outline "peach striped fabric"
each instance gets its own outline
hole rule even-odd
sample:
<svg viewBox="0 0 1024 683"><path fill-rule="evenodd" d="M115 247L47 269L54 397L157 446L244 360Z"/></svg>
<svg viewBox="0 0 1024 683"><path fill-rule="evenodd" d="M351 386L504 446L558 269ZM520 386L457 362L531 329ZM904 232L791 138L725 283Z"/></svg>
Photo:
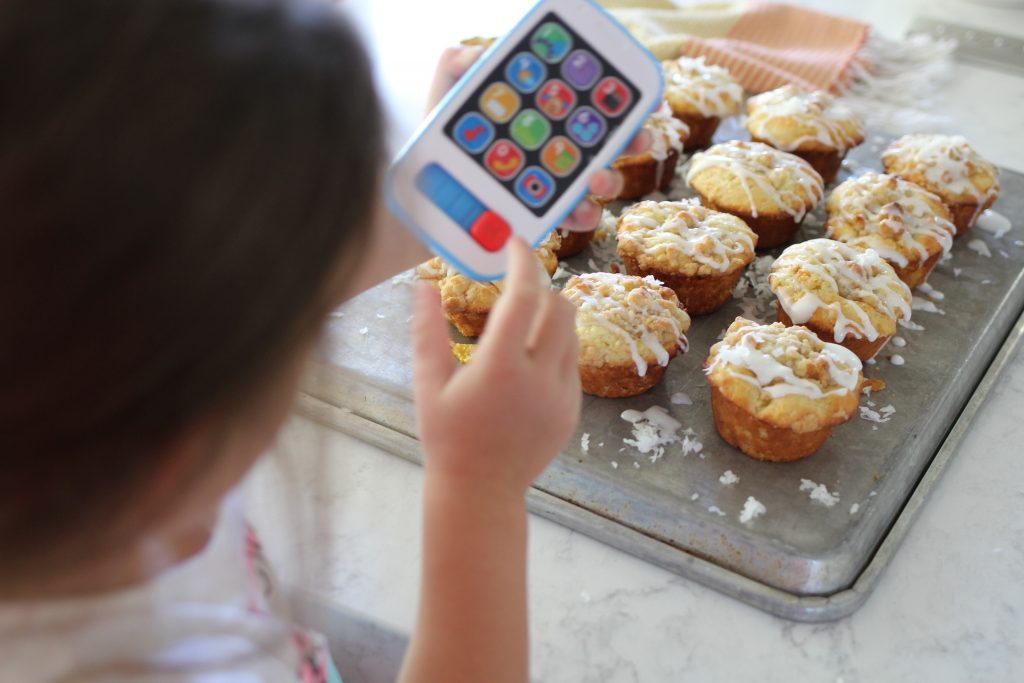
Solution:
<svg viewBox="0 0 1024 683"><path fill-rule="evenodd" d="M681 48L681 55L694 57L704 55L708 62L727 67L748 91L758 93L792 83L807 90L831 89L840 83L847 67L865 42L869 28L867 24L786 4L765 3L753 5L746 10L724 38L689 38Z"/></svg>

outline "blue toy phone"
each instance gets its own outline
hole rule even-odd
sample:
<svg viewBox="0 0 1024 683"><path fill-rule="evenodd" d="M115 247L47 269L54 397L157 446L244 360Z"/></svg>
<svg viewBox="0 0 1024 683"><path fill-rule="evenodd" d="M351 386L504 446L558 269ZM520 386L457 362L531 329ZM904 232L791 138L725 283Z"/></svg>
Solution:
<svg viewBox="0 0 1024 683"><path fill-rule="evenodd" d="M494 44L431 113L388 171L385 181L386 198L392 210L437 253L466 275L480 281L503 278L506 266L505 246L513 233L536 246L556 227L585 194L591 173L612 163L662 100L663 77L658 62L622 26L591 0L541 0L508 35Z"/></svg>

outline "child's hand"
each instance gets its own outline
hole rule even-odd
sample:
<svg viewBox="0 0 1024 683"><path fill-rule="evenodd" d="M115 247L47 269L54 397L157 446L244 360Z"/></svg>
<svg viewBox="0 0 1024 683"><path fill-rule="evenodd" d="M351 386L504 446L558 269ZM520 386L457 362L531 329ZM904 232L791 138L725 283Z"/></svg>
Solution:
<svg viewBox="0 0 1024 683"><path fill-rule="evenodd" d="M509 244L509 271L502 294L489 317L487 327L470 364L458 370L449 347L448 327L442 316L436 292L423 282L418 286L414 327L415 349L415 391L417 418L428 475L439 475L455 482L502 495L521 496L565 444L577 425L581 396L577 363L578 341L575 331L573 305L548 288L535 255L518 237Z"/></svg>
<svg viewBox="0 0 1024 683"><path fill-rule="evenodd" d="M442 54L433 80L428 98L427 111L433 109L479 57L483 54L485 48L474 45L447 48ZM589 197L585 197L564 220L560 227L577 232L588 232L596 229L602 215L602 207ZM612 169L597 170L591 177L588 187L590 194L600 197L617 197L623 188L623 175ZM631 155L643 154L651 147L650 134L642 128L622 154Z"/></svg>

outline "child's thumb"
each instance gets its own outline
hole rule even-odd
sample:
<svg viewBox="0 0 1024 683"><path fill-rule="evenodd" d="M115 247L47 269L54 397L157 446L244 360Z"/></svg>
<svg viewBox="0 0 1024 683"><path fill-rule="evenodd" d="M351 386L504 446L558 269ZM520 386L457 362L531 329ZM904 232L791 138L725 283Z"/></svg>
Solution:
<svg viewBox="0 0 1024 683"><path fill-rule="evenodd" d="M430 397L441 391L455 370L455 360L451 351L447 325L441 313L441 302L438 294L432 286L424 282L418 282L415 291L415 305L413 325L414 351L414 388L417 399Z"/></svg>

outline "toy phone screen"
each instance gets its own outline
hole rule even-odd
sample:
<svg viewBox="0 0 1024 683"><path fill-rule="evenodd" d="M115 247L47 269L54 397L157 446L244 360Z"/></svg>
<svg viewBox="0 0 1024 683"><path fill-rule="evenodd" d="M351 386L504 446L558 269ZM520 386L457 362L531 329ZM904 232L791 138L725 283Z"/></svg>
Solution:
<svg viewBox="0 0 1024 683"><path fill-rule="evenodd" d="M552 202L579 176L599 149L638 102L639 90L553 12L543 16L443 127L447 136L537 216L542 216Z"/></svg>

